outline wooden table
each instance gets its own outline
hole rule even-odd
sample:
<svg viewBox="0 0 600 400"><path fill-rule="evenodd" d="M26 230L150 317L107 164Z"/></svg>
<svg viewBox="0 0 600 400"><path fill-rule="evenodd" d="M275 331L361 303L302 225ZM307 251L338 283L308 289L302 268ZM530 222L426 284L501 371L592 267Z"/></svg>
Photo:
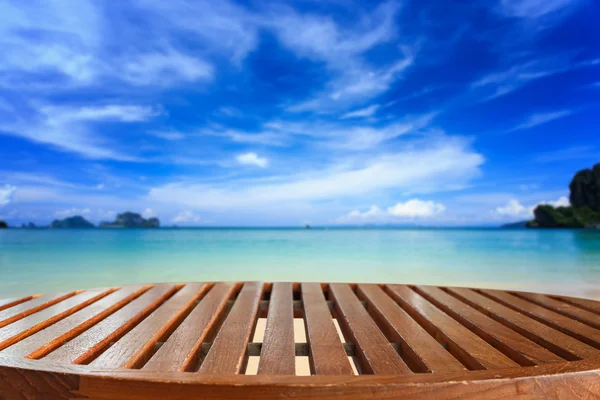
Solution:
<svg viewBox="0 0 600 400"><path fill-rule="evenodd" d="M491 290L406 285L228 282L128 286L0 299L0 399L279 399L284 398L305 399L482 398L488 399L543 398L570 399L600 398L600 302L559 296ZM307 364L306 371L301 371L302 360Z"/></svg>

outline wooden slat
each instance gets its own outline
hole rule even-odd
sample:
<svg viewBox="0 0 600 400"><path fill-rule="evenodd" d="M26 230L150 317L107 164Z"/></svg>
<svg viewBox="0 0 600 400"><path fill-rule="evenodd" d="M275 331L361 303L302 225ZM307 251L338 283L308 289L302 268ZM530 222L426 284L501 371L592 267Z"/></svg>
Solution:
<svg viewBox="0 0 600 400"><path fill-rule="evenodd" d="M228 316L216 337L209 351L198 372L208 374L218 374L223 373L236 374L241 372L247 361L247 345L253 330L257 316L260 301L263 289L263 283L257 282L245 283L235 302L235 303Z"/></svg>
<svg viewBox="0 0 600 400"><path fill-rule="evenodd" d="M73 292L63 293L43 295L34 299L4 310L0 312L0 328L10 324L18 320L26 317L43 309L51 306L67 298L68 298L73 296L80 292L75 291Z"/></svg>
<svg viewBox="0 0 600 400"><path fill-rule="evenodd" d="M217 283L185 319L167 340L142 368L151 371L188 371L197 363L202 343L211 328L225 311L228 300L231 296L236 286L232 283Z"/></svg>
<svg viewBox="0 0 600 400"><path fill-rule="evenodd" d="M389 374L408 373L412 372L371 318L348 284L330 284L330 290L334 300L339 322L344 332L357 347L356 356L360 362L361 372L376 374Z"/></svg>
<svg viewBox="0 0 600 400"><path fill-rule="evenodd" d="M353 371L350 364L336 329L321 287L320 283L302 283L301 287L307 333L307 339L310 349L309 361L311 365L312 372L317 375L353 375Z"/></svg>
<svg viewBox="0 0 600 400"><path fill-rule="evenodd" d="M565 362L562 358L500 323L443 291L439 288L431 286L417 286L417 291L424 296L438 307L474 332L496 348L500 350L522 365L537 365L555 362Z"/></svg>
<svg viewBox="0 0 600 400"><path fill-rule="evenodd" d="M204 283L191 283L186 285L145 319L120 339L106 351L89 364L94 368L139 368L151 355L156 343L163 340L183 319L195 304L195 303L211 286Z"/></svg>
<svg viewBox="0 0 600 400"><path fill-rule="evenodd" d="M558 296L552 295L552 297L565 302L595 313L600 315L600 302L592 300L586 299L576 298L564 296Z"/></svg>
<svg viewBox="0 0 600 400"><path fill-rule="evenodd" d="M414 318L433 336L447 346L450 352L458 358L465 365L471 369L488 369L514 367L519 365L497 350L481 338L462 325L405 285L386 285L389 294Z"/></svg>
<svg viewBox="0 0 600 400"><path fill-rule="evenodd" d="M271 294L265 332L262 347L258 369L258 374L285 375L295 375L295 352L294 329L293 292L292 283L274 283Z"/></svg>
<svg viewBox="0 0 600 400"><path fill-rule="evenodd" d="M529 317L484 296L470 289L460 288L448 288L449 292L491 317L562 357L568 360L573 360L591 357L596 357L599 355L598 350Z"/></svg>
<svg viewBox="0 0 600 400"><path fill-rule="evenodd" d="M459 371L466 368L420 326L414 319L394 302L383 290L379 285L371 284L358 284L357 293L368 302L371 315L379 322L379 326L392 337L394 342L399 343L404 354L420 372Z"/></svg>
<svg viewBox="0 0 600 400"><path fill-rule="evenodd" d="M175 292L179 288L171 284L159 284L154 287L121 309L41 359L57 361L64 363L85 364L91 361L109 346L111 342L117 340L135 326Z"/></svg>
<svg viewBox="0 0 600 400"><path fill-rule="evenodd" d="M600 330L594 328L568 317L503 291L495 290L481 290L481 293L498 301L509 307L521 312L566 334L597 348L600 348Z"/></svg>
<svg viewBox="0 0 600 400"><path fill-rule="evenodd" d="M516 295L537 304L579 321L600 330L600 315L595 313L568 303L553 298L547 295L521 292L517 292Z"/></svg>
<svg viewBox="0 0 600 400"><path fill-rule="evenodd" d="M125 305L151 287L149 286L129 286L119 290L88 306L60 321L13 345L2 351L3 354L19 357L40 358L52 351Z"/></svg>
<svg viewBox="0 0 600 400"><path fill-rule="evenodd" d="M0 351L15 343L26 338L87 306L102 298L116 290L117 289L99 289L101 290L88 291L80 293L30 315L0 329Z"/></svg>
<svg viewBox="0 0 600 400"><path fill-rule="evenodd" d="M8 298L0 299L0 311L4 310L17 305L38 297L42 296L40 295L31 295L33 296L22 297L12 298Z"/></svg>

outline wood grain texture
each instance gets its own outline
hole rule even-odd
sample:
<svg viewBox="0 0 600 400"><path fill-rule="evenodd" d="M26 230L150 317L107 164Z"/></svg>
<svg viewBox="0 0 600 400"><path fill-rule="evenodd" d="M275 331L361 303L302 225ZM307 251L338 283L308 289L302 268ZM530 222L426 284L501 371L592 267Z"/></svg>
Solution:
<svg viewBox="0 0 600 400"><path fill-rule="evenodd" d="M529 301L581 322L600 330L600 315L566 302L555 299L547 295L521 292L515 292L514 294Z"/></svg>
<svg viewBox="0 0 600 400"><path fill-rule="evenodd" d="M575 360L585 358L598 356L598 350L567 335L535 320L525 315L488 298L470 289L460 288L448 288L448 292L461 299L477 309L546 348L558 355L568 360Z"/></svg>
<svg viewBox="0 0 600 400"><path fill-rule="evenodd" d="M67 293L63 293L43 295L36 298L0 312L0 328L10 324L20 319L24 318L41 310L49 307L69 297L74 296L78 292L71 292Z"/></svg>
<svg viewBox="0 0 600 400"><path fill-rule="evenodd" d="M121 338L107 350L89 364L96 368L139 368L149 359L156 343L163 340L183 319L195 304L198 299L211 287L204 283L192 283L185 286L146 318Z"/></svg>
<svg viewBox="0 0 600 400"><path fill-rule="evenodd" d="M600 330L597 329L566 316L536 304L503 291L495 290L481 290L481 293L503 304L536 320L592 346L600 349Z"/></svg>
<svg viewBox="0 0 600 400"><path fill-rule="evenodd" d="M32 296L9 298L0 299L0 311L2 311L9 308L27 301L42 296L40 295L32 295Z"/></svg>
<svg viewBox="0 0 600 400"><path fill-rule="evenodd" d="M47 355L42 359L58 361L64 363L86 364L96 357L109 346L112 341L116 341L142 320L175 292L178 288L171 284L161 284L155 286L141 296L107 318Z"/></svg>
<svg viewBox="0 0 600 400"><path fill-rule="evenodd" d="M116 291L60 321L3 350L3 354L20 357L39 358L44 356L103 319L125 305L151 287L149 286L131 286Z"/></svg>
<svg viewBox="0 0 600 400"><path fill-rule="evenodd" d="M543 347L503 325L436 287L430 286L419 286L415 289L438 307L474 332L496 348L506 354L521 365L536 365L553 362L565 362L562 358Z"/></svg>
<svg viewBox="0 0 600 400"><path fill-rule="evenodd" d="M401 308L386 294L380 286L373 284L359 284L357 291L360 297L365 299L369 306L369 311L378 324L395 342L400 344L403 354L419 372L460 371L465 370L465 367L420 326L412 317Z"/></svg>
<svg viewBox="0 0 600 400"><path fill-rule="evenodd" d="M448 348L450 352L460 360L465 365L471 369L488 369L512 367L518 366L518 364L497 350L475 334L408 287L403 285L386 285L386 289L393 298L434 337Z"/></svg>
<svg viewBox="0 0 600 400"><path fill-rule="evenodd" d="M331 313L329 309L323 293L321 285L317 283L302 283L301 288L307 334L307 339L310 350L309 362L311 366L312 373L318 375L353 375L353 371L349 362L347 356L332 319Z"/></svg>
<svg viewBox="0 0 600 400"><path fill-rule="evenodd" d="M550 325L568 321L593 329L593 307L589 303L584 307L558 297L502 292L484 295L476 290L419 286L347 284L263 284L249 283L184 284L158 284L143 293L142 286L81 292L38 310L1 328L0 332L26 332L0 353L0 400L57 399L239 399L243 398L268 399L293 398L298 399L480 399L600 399L600 351L578 339L575 334L567 335ZM444 357L453 356L465 362L449 345L447 351L439 343L448 345L446 336L463 334L478 337L486 346L465 345L474 359L490 358L490 348L513 359L512 365L468 371L456 362L444 364ZM289 350L294 341L288 325L294 314L305 319L308 344L295 343L295 355L309 355L314 376L294 376L287 360L294 356ZM398 359L405 360L413 372L394 368L392 373L378 373L390 347ZM270 372L252 376L243 374L248 355L259 355ZM259 313L272 321L262 343L249 343ZM23 358L30 348L42 355L62 342L61 338L69 340L41 359ZM331 311L339 320L347 341L343 346L333 326ZM359 362L361 375L353 376L346 355L353 355ZM142 370L130 361L142 353L141 364L155 352ZM2 312L36 299L32 298L6 308ZM70 357L48 357L63 351ZM237 298L228 302L240 288ZM199 366L202 373L192 373ZM455 329L455 323L465 330Z"/></svg>
<svg viewBox="0 0 600 400"><path fill-rule="evenodd" d="M202 374L234 374L242 372L247 360L247 345L251 336L257 316L259 303L263 292L263 283L257 282L249 282L244 285L236 300L234 305L228 316L216 337L209 351L198 372Z"/></svg>
<svg viewBox="0 0 600 400"><path fill-rule="evenodd" d="M108 295L117 289L98 289L100 290L87 291L77 294L40 311L30 315L0 329L0 350L3 350L9 346L32 335L41 330L70 315L82 309Z"/></svg>
<svg viewBox="0 0 600 400"><path fill-rule="evenodd" d="M340 326L345 334L358 347L356 356L360 362L360 366L363 373L388 374L411 373L410 369L395 350L371 318L348 284L330 284L330 289L334 300Z"/></svg>
<svg viewBox="0 0 600 400"><path fill-rule="evenodd" d="M143 369L150 371L188 371L197 363L201 346L209 331L225 310L228 299L232 296L235 287L234 283L217 283L183 322L143 367Z"/></svg>
<svg viewBox="0 0 600 400"><path fill-rule="evenodd" d="M265 331L258 369L258 374L285 375L295 375L295 351L294 328L293 292L291 283L274 283L272 289Z"/></svg>
<svg viewBox="0 0 600 400"><path fill-rule="evenodd" d="M548 295L549 296L564 302L574 305L578 307L600 315L600 302L592 300L563 296Z"/></svg>

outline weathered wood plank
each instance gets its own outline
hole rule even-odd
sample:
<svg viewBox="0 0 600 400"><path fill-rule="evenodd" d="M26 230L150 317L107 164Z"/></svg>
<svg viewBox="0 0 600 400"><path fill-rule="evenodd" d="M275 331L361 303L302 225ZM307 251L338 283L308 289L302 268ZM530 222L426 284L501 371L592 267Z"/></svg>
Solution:
<svg viewBox="0 0 600 400"><path fill-rule="evenodd" d="M64 300L30 315L0 329L0 350L3 350L9 346L32 335L62 319L86 307L111 293L117 289L100 289L98 290L82 292L72 297L69 297Z"/></svg>
<svg viewBox="0 0 600 400"><path fill-rule="evenodd" d="M412 372L371 318L354 293L348 285L335 283L330 285L330 290L334 300L339 322L343 332L357 347L356 356L359 360L362 373L385 374L395 374Z"/></svg>
<svg viewBox="0 0 600 400"><path fill-rule="evenodd" d="M519 365L478 336L436 307L420 295L405 285L386 285L389 294L395 300L434 337L448 348L451 353L470 369L488 369L514 367Z"/></svg>
<svg viewBox="0 0 600 400"><path fill-rule="evenodd" d="M198 372L204 374L221 374L225 373L234 374L241 373L247 361L247 347L257 316L259 304L263 290L263 283L257 282L245 283L224 323L216 337L205 359L202 363Z"/></svg>
<svg viewBox="0 0 600 400"><path fill-rule="evenodd" d="M142 368L149 371L189 371L197 363L202 343L212 327L226 309L227 301L232 295L236 285L232 283L217 283L167 340Z"/></svg>
<svg viewBox="0 0 600 400"><path fill-rule="evenodd" d="M12 323L53 305L61 301L77 294L79 292L75 291L73 292L43 295L31 300L2 311L0 313L0 328L1 328Z"/></svg>
<svg viewBox="0 0 600 400"><path fill-rule="evenodd" d="M550 309L561 314L574 319L600 330L600 315L560 300L555 299L547 295L522 292L517 292L516 295L539 305Z"/></svg>
<svg viewBox="0 0 600 400"><path fill-rule="evenodd" d="M127 305L73 339L42 358L44 360L57 361L63 363L86 364L90 362L108 347L110 343L117 340L135 326L175 292L179 288L171 284L159 284L154 287Z"/></svg>
<svg viewBox="0 0 600 400"><path fill-rule="evenodd" d="M42 296L40 295L32 295L32 296L9 298L0 299L0 311L2 311L9 308L20 304L25 302L36 298Z"/></svg>
<svg viewBox="0 0 600 400"><path fill-rule="evenodd" d="M417 291L438 307L477 334L489 343L506 354L521 365L537 365L555 362L565 362L562 358L493 319L436 287L430 286L417 286Z"/></svg>
<svg viewBox="0 0 600 400"><path fill-rule="evenodd" d="M589 311L600 315L600 302L592 300L586 299L564 296L550 295L554 298L576 306Z"/></svg>
<svg viewBox="0 0 600 400"><path fill-rule="evenodd" d="M271 294L266 326L257 374L284 375L295 375L295 351L294 328L293 292L291 283L274 283Z"/></svg>
<svg viewBox="0 0 600 400"><path fill-rule="evenodd" d="M495 290L481 290L481 293L507 306L525 314L532 318L568 335L572 336L581 341L597 348L600 348L600 330L558 313L503 291Z"/></svg>
<svg viewBox="0 0 600 400"><path fill-rule="evenodd" d="M323 293L321 285L317 283L302 283L301 288L305 317L307 333L307 339L310 349L310 353L309 360L312 372L317 375L353 375L353 371L349 362L345 351L336 329L328 306Z"/></svg>
<svg viewBox="0 0 600 400"><path fill-rule="evenodd" d="M17 357L41 358L119 309L151 287L149 286L129 286L114 292L56 323L3 350L1 353Z"/></svg>
<svg viewBox="0 0 600 400"><path fill-rule="evenodd" d="M392 337L394 342L399 343L404 354L420 372L432 372L460 370L465 370L465 367L431 336L407 313L394 302L383 290L379 285L371 284L359 284L357 290L359 295L369 303L369 310L374 319L379 322L379 326Z"/></svg>
<svg viewBox="0 0 600 400"><path fill-rule="evenodd" d="M89 364L93 367L98 368L139 368L146 362L151 355L156 343L163 340L183 319L195 304L195 303L211 286L204 283L191 283L186 285L151 314L121 338L107 350Z"/></svg>
<svg viewBox="0 0 600 400"><path fill-rule="evenodd" d="M569 336L508 307L486 297L470 289L460 288L448 288L449 292L489 316L562 357L568 360L573 360L591 357L598 357L598 350Z"/></svg>

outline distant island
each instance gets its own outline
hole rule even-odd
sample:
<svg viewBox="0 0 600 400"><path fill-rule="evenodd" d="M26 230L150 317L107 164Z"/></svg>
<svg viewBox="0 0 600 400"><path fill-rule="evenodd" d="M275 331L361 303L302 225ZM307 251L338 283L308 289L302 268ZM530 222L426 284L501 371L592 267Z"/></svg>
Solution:
<svg viewBox="0 0 600 400"><path fill-rule="evenodd" d="M104 222L100 223L100 228L156 228L160 227L160 223L159 219L154 217L146 219L139 214L131 212L123 212L125 213L118 214L114 222Z"/></svg>
<svg viewBox="0 0 600 400"><path fill-rule="evenodd" d="M534 210L534 219L526 223L527 228L591 228L600 229L600 162L589 169L585 169L576 173L569 186L570 192L570 206L555 207L550 205L538 205Z"/></svg>
<svg viewBox="0 0 600 400"><path fill-rule="evenodd" d="M4 221L0 220L0 229L4 229L8 228L8 224Z"/></svg>
<svg viewBox="0 0 600 400"><path fill-rule="evenodd" d="M95 228L95 226L84 218L80 216L73 216L60 220L55 220L50 224L49 228L54 229L61 229L74 228L78 229L89 228Z"/></svg>
<svg viewBox="0 0 600 400"><path fill-rule="evenodd" d="M154 217L146 219L139 214L131 212L123 212L125 213L118 214L115 220L111 222L102 222L99 224L99 228L156 228L160 227L160 223L159 219ZM77 215L66 218L54 220L47 228L54 229L84 229L97 228L94 224L83 217ZM20 228L31 229L43 229L47 227L39 227L32 223L24 224ZM0 228L4 228L8 227L6 223L0 220ZM3 222L5 226L1 226Z"/></svg>

